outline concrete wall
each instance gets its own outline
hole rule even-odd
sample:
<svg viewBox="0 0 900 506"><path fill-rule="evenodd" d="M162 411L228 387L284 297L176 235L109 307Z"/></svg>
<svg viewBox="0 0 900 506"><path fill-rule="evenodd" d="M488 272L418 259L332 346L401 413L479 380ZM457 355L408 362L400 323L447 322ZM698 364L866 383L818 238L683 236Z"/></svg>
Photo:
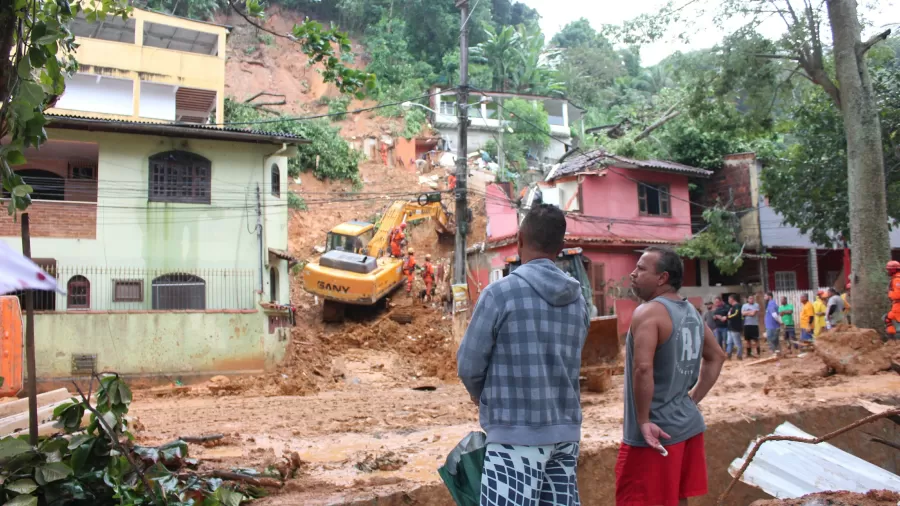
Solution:
<svg viewBox="0 0 900 506"><path fill-rule="evenodd" d="M175 121L176 117L176 94L177 88L171 85L147 82L143 81L140 84L140 117L147 118L171 121Z"/></svg>
<svg viewBox="0 0 900 506"><path fill-rule="evenodd" d="M35 327L38 377L43 381L57 381L72 375L72 354L97 354L96 370L111 370L128 375L161 375L175 376L209 373L246 373L272 369L284 355L284 343L278 335L267 333L265 313L254 311L221 312L119 312L43 313L35 316Z"/></svg>
<svg viewBox="0 0 900 506"><path fill-rule="evenodd" d="M56 108L84 112L95 112L115 115L130 116L134 115L133 90L133 84L131 80L106 77L80 73L66 78L66 90L57 102Z"/></svg>
<svg viewBox="0 0 900 506"><path fill-rule="evenodd" d="M567 223L567 234L586 237L604 237L613 240L624 238L679 242L691 236L691 221L688 201L688 177L679 175L639 170L615 168L604 175L596 174L584 176L582 186L583 216L588 217L598 217L603 219L578 219L568 218ZM638 204L638 183L633 180L654 184L668 184L670 192L674 198L670 198L671 216L667 217L641 216ZM616 218L629 221L639 220L640 223L616 222Z"/></svg>

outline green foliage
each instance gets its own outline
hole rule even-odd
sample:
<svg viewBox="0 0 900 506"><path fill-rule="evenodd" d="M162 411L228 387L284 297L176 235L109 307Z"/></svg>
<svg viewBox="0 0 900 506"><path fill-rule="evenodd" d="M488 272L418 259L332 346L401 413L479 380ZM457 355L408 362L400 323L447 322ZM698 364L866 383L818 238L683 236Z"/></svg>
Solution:
<svg viewBox="0 0 900 506"><path fill-rule="evenodd" d="M425 111L419 108L413 108L404 112L404 128L400 134L403 137L409 140L420 135L427 123L427 117Z"/></svg>
<svg viewBox="0 0 900 506"><path fill-rule="evenodd" d="M548 114L545 109L542 102L533 102L521 99L504 100L502 107L504 119L510 122L514 132L510 137L518 138L525 144L539 148L547 148L551 141L548 120Z"/></svg>
<svg viewBox="0 0 900 506"><path fill-rule="evenodd" d="M304 211L308 210L307 204L303 198L292 191L288 193L288 208L299 211Z"/></svg>
<svg viewBox="0 0 900 506"><path fill-rule="evenodd" d="M491 13L494 27L498 29L504 26L512 26L523 25L534 26L539 22L540 16L537 10L529 7L523 3L518 1L502 0L492 0Z"/></svg>
<svg viewBox="0 0 900 506"><path fill-rule="evenodd" d="M257 46L248 46L244 48L244 52L246 55L250 55L255 53L259 50Z"/></svg>
<svg viewBox="0 0 900 506"><path fill-rule="evenodd" d="M298 156L289 162L289 174L295 175L295 171L310 172L319 179L351 180L355 184L359 183L358 163L362 159L362 155L351 147L339 134L339 128L331 126L329 122L324 120L310 120L298 121L274 117L275 121L265 124L265 129L275 131L299 135L309 140L309 144L298 145ZM257 110L246 104L229 99L225 100L225 118L227 122L236 123L256 122L265 119L271 121L272 117L263 117Z"/></svg>
<svg viewBox="0 0 900 506"><path fill-rule="evenodd" d="M341 121L346 119L346 113L352 97L342 95L334 98L323 97L322 101L328 106L328 113L337 115L335 116L331 116L331 121Z"/></svg>
<svg viewBox="0 0 900 506"><path fill-rule="evenodd" d="M262 33L258 35L258 40L263 43L267 46L273 46L275 43L275 39L273 35L266 33Z"/></svg>
<svg viewBox="0 0 900 506"><path fill-rule="evenodd" d="M428 87L433 74L432 67L427 63L419 60L411 55L405 35L406 31L405 21L399 19L383 19L368 29L365 41L369 57L367 71L378 76L378 84L374 91L374 96L382 101L403 101L423 94ZM399 111L390 111L390 115L399 115Z"/></svg>
<svg viewBox="0 0 900 506"><path fill-rule="evenodd" d="M718 206L704 210L703 217L707 225L705 229L677 247L678 254L687 258L702 259L714 262L719 271L726 275L734 275L743 264L743 245L737 242L737 236L740 229L739 221L735 213Z"/></svg>
<svg viewBox="0 0 900 506"><path fill-rule="evenodd" d="M563 85L555 80L556 74L549 64L557 62L558 53L554 51L545 51L543 35L538 27L521 25L516 27L504 27L498 31L491 27L486 28L486 40L469 49L473 63L485 65L491 70L490 90L495 91L507 91L539 95L546 95L563 89Z"/></svg>
<svg viewBox="0 0 900 506"><path fill-rule="evenodd" d="M762 172L763 190L769 199L769 204L782 215L787 223L810 235L813 241L820 245L830 247L839 236L850 239L846 139L842 117L829 97L818 87L809 86L799 94L798 101L790 110L789 115L781 121L778 128L784 134L785 144L771 159L771 166ZM891 58L884 59L876 52L869 58L876 100L880 110L886 179L888 217L896 222L900 219L900 200L894 197L900 194L900 151L896 148L900 134L900 78L897 71L899 59Z"/></svg>
<svg viewBox="0 0 900 506"><path fill-rule="evenodd" d="M9 214L14 215L17 210L24 210L30 203L29 193L33 190L14 175L10 166L25 163L24 148L38 147L48 139L44 127L48 122L43 113L65 90L65 74L73 72L78 67L74 58L75 38L67 26L77 15L82 14L88 22L103 21L109 16L127 18L131 8L122 0L107 0L101 3L70 3L64 0L21 0L5 5L0 15L0 32L4 47L12 51L0 62L0 75L5 76L0 82L0 137L9 139L6 145L0 146L0 173L3 188L11 194L8 205Z"/></svg>
<svg viewBox="0 0 900 506"><path fill-rule="evenodd" d="M149 8L148 9L194 19L212 21L216 12L226 7L229 3L225 0L150 0L145 2L135 2L136 6Z"/></svg>
<svg viewBox="0 0 900 506"><path fill-rule="evenodd" d="M126 383L117 375L98 376L97 405L92 408L82 400L72 399L55 408L53 418L62 423L69 436L57 435L42 439L35 448L26 442L26 436L0 439L0 502L9 505L39 505L87 504L99 506L127 505L184 506L199 504L206 506L236 506L260 494L255 490L239 490L223 486L222 480L207 478L192 472L198 463L188 458L187 444L180 440L158 447L133 446L125 417L132 400L132 394ZM93 408L89 423L86 427L81 426L82 414Z"/></svg>

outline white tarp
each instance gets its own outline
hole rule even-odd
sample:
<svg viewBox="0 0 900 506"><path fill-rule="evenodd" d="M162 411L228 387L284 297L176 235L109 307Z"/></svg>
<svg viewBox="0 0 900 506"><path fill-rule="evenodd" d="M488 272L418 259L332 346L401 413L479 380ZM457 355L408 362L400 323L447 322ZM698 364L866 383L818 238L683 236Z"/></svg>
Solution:
<svg viewBox="0 0 900 506"><path fill-rule="evenodd" d="M0 241L0 295L14 292L25 289L46 290L59 290L55 279L43 271L32 261L17 251L11 248L7 243Z"/></svg>
<svg viewBox="0 0 900 506"><path fill-rule="evenodd" d="M890 490L900 492L900 477L827 443L815 445L790 441L771 441L763 444L741 478L742 482L759 488L778 499L796 498L809 494L827 491L846 491L865 493L871 490ZM785 422L776 428L773 434L806 438L814 438L789 422ZM729 474L735 477L755 443L755 439L750 445L742 458L735 459L728 468Z"/></svg>

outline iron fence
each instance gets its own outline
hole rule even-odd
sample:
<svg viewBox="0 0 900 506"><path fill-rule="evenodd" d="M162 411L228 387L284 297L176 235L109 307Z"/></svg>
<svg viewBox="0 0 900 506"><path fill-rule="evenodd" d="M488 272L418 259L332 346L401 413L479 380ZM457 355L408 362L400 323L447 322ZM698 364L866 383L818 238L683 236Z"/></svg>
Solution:
<svg viewBox="0 0 900 506"><path fill-rule="evenodd" d="M251 269L154 269L122 267L60 265L38 259L37 263L49 274L55 277L66 294L47 291L34 291L34 306L37 311L120 310L243 310L255 308L258 273Z"/></svg>

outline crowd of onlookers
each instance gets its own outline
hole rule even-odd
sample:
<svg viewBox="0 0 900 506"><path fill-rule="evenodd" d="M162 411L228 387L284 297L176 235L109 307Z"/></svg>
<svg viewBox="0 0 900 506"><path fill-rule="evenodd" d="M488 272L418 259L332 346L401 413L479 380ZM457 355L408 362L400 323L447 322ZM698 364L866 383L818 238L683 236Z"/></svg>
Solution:
<svg viewBox="0 0 900 506"><path fill-rule="evenodd" d="M801 294L799 301L799 318L795 318L795 305L783 295L778 302L772 292L765 293L763 307L756 300L756 296L750 295L744 303L737 294L729 295L726 301L719 297L705 303L704 322L713 331L717 342L727 354L729 359L736 355L739 360L752 356L755 348L757 358L761 356L761 321L768 348L772 353L779 354L783 351L788 354L814 342L821 332L843 322L849 322L850 301L848 292L842 295L833 288L818 291L814 300L810 300L808 294Z"/></svg>

